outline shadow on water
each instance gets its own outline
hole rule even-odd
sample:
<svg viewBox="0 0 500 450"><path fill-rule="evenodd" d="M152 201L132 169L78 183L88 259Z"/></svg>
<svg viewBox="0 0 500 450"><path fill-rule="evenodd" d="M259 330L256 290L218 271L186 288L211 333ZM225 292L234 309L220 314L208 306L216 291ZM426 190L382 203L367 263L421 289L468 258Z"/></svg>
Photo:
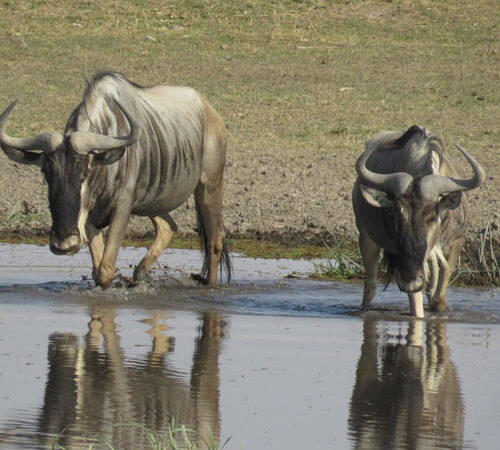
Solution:
<svg viewBox="0 0 500 450"><path fill-rule="evenodd" d="M457 369L452 360L447 342L446 322L440 321L411 321L407 324L407 334L403 337L405 325L400 323L396 334L392 334L386 329L382 329L384 324L371 317L366 317L363 324L363 339L350 406L349 422L349 433L356 449L384 449L396 448L423 449L446 448L459 449L464 447L464 406Z"/></svg>
<svg viewBox="0 0 500 450"><path fill-rule="evenodd" d="M37 433L27 433L7 431L0 432L0 447L23 444L24 448L48 448L56 442L55 436L64 431L57 444L69 449L88 448L90 444L112 442L120 448L148 448L144 427L163 434L174 420L198 432L191 441L200 448L212 437L218 443L220 439L219 391L220 387L218 360L226 326L224 318L217 313L209 312L198 315L199 324L193 352L190 373L181 373L169 364L169 354L175 349L175 337L171 336L164 321L168 312L154 313L146 321L150 326L147 332L150 337L150 349L141 357L127 361L115 319L116 315L115 308L92 307L87 331L82 340L74 333L53 333L49 336L47 358L48 367L43 404L37 416ZM18 422L14 427L18 430L29 429L34 424Z"/></svg>
<svg viewBox="0 0 500 450"><path fill-rule="evenodd" d="M89 281L88 254L69 260L51 259L46 248L23 246L20 255L13 246L0 246L0 448L49 448L61 431L65 430L58 443L66 448L106 448L105 441L119 448L149 448L142 426L162 433L173 419L199 432L198 446L210 431L218 443L234 435L230 448L310 448L310 436L314 436L316 448L388 449L393 448L487 448L495 439L495 427L488 426L500 420L500 410L492 394L500 388L497 378L500 331L500 303L495 290L449 289L452 311L445 314L426 314L426 320L415 321L409 317L407 299L393 286L379 293L371 311L360 311L362 285L315 281L285 276L305 269L304 263L236 258L235 283L213 287L201 286L188 277L200 267L198 252L170 252L176 262L167 268L161 267L150 282L129 288L130 260L138 260L136 250L127 250L115 285L105 292ZM309 430L302 436L288 430L301 428Z"/></svg>

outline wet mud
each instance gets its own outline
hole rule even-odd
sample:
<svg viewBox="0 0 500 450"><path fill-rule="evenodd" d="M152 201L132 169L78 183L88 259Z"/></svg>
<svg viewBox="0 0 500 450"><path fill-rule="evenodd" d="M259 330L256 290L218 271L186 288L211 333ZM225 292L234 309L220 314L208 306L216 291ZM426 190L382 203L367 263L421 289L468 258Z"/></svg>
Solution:
<svg viewBox="0 0 500 450"><path fill-rule="evenodd" d="M396 288L379 289L372 311L359 310L362 285L312 281L306 278L314 269L313 262L234 257L235 282L213 288L199 285L189 277L201 267L200 252L171 250L161 257L149 282L131 288L129 276L146 249L123 248L119 262L120 273L110 290L95 288L90 276L90 256L84 251L72 257L55 257L43 246L0 244L0 448L43 449L56 442L67 448L107 448L106 441L121 449L150 448L143 428L164 431L172 419L200 432L194 439L201 449L210 432L220 444L231 438L225 448L272 449L335 448L495 448L500 409L496 394L500 387L500 291L450 288L449 300L454 309L446 314L428 314L423 322L409 318L407 300Z"/></svg>

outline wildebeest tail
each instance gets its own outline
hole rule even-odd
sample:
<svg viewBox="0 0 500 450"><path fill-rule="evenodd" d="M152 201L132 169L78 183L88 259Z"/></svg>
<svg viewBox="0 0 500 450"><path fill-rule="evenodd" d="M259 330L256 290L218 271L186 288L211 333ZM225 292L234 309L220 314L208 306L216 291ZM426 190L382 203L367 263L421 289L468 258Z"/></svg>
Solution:
<svg viewBox="0 0 500 450"><path fill-rule="evenodd" d="M204 253L204 259L201 273L200 275L202 280L207 280L208 274L209 272L210 256L209 244L205 226L202 215L197 202L195 201L196 212L198 229L198 233L200 237L201 248ZM226 240L224 240L221 257L219 265L221 279L225 271L226 274L228 284L231 281L233 269L229 250L226 243Z"/></svg>
<svg viewBox="0 0 500 450"><path fill-rule="evenodd" d="M385 272L385 276L384 283L385 283L384 290L386 289L394 277L395 271L396 266L395 255L392 254L384 250L382 261L382 271Z"/></svg>

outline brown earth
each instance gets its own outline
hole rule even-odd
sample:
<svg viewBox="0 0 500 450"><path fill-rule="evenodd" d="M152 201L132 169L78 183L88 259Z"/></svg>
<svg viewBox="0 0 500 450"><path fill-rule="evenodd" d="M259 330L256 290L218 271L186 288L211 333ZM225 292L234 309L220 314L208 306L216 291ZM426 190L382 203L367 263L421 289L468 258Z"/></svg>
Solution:
<svg viewBox="0 0 500 450"><path fill-rule="evenodd" d="M229 151L225 178L226 182L224 214L225 225L232 238L247 238L268 239L291 245L306 243L319 244L357 240L357 235L351 204L351 189L355 178L354 157L341 151L332 151L328 155L306 154L296 150L270 154L249 151L237 153ZM22 166L12 162L0 151L0 238L46 236L50 227L46 185L38 168L31 166ZM486 158L479 154L478 158L487 171L487 181L483 186L469 195L471 202L467 241L476 248L480 237L485 235L494 239L497 248L500 234L498 228L500 222L498 206L500 158ZM192 198L187 203L172 214L182 235L194 235L196 223ZM145 218L134 218L128 230L128 238L143 238L152 236L152 224Z"/></svg>
<svg viewBox="0 0 500 450"><path fill-rule="evenodd" d="M3 66L0 96L2 110L16 97L21 102L7 128L14 137L64 127L64 121L76 105L86 84L95 71L108 68L122 72L130 79L145 86L158 83L193 86L205 95L225 120L229 134L229 146L224 216L226 227L233 237L267 238L290 244L309 242L318 244L357 239L349 193L355 178L354 163L367 138L382 129L404 128L416 123L441 134L449 150L461 158L453 147L456 142L469 150L484 165L488 177L484 187L471 193L470 221L466 231L469 242L477 248L478 237L499 238L498 183L500 160L497 146L499 135L499 98L498 2L487 0L473 2L439 1L275 1L221 2L150 1L146 9L142 2L124 0L111 2L29 1L5 1L0 16ZM23 238L38 234L46 236L50 225L44 181L37 168L15 166L0 151L0 238L14 234ZM194 234L195 220L192 202L174 214L182 233ZM153 230L147 219L134 220L128 237L147 237Z"/></svg>

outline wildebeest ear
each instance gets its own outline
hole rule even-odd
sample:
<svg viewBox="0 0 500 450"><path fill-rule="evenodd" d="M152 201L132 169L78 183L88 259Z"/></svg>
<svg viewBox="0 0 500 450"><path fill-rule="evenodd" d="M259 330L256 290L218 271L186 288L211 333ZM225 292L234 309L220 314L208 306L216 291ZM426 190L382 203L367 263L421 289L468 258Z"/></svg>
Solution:
<svg viewBox="0 0 500 450"><path fill-rule="evenodd" d="M448 194L441 199L440 205L444 206L447 209L451 210L455 209L459 206L461 201L462 193L461 191L457 191Z"/></svg>
<svg viewBox="0 0 500 450"><path fill-rule="evenodd" d="M389 207L393 205L394 201L387 193L381 190L366 186L361 184L360 187L363 198L371 205L375 207Z"/></svg>
<svg viewBox="0 0 500 450"><path fill-rule="evenodd" d="M13 161L20 164L34 165L41 166L43 158L43 151L19 150L11 147L5 146L0 146L8 158Z"/></svg>
<svg viewBox="0 0 500 450"><path fill-rule="evenodd" d="M120 159L123 155L126 149L126 148L122 147L114 149L100 152L98 150L90 152L95 155L95 161L100 164L112 164Z"/></svg>

